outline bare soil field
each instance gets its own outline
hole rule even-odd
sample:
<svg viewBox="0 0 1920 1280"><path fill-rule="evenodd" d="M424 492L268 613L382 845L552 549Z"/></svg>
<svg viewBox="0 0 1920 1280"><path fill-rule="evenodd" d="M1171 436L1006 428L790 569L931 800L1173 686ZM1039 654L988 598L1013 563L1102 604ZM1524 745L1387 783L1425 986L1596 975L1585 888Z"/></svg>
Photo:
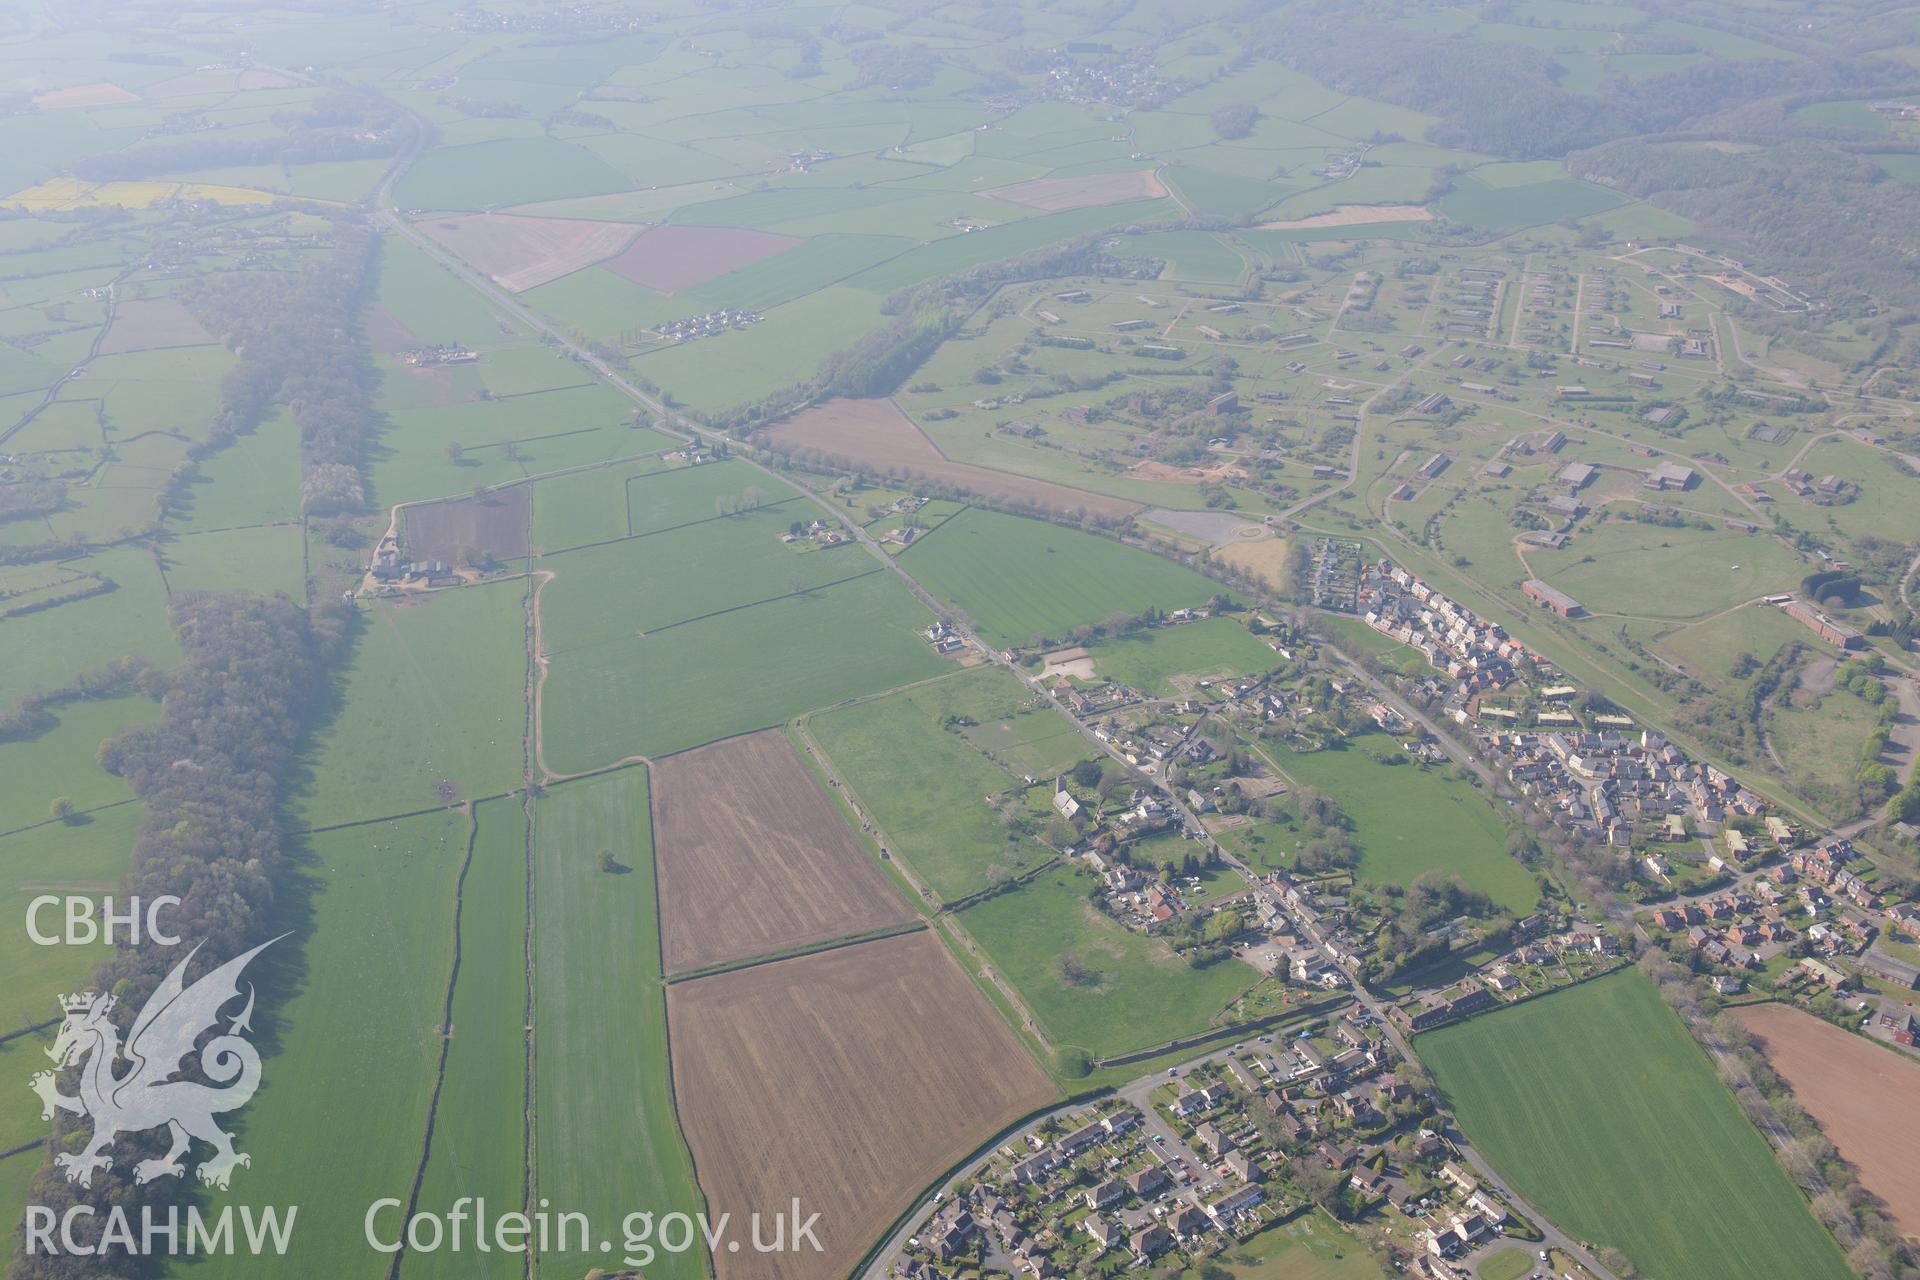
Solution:
<svg viewBox="0 0 1920 1280"><path fill-rule="evenodd" d="M606 268L627 279L661 293L674 294L775 255L803 242L800 238L750 229L663 225L650 228L635 238L625 251L605 262Z"/></svg>
<svg viewBox="0 0 1920 1280"><path fill-rule="evenodd" d="M722 741L663 759L654 767L652 804L665 966L669 974L767 954L912 920L914 914L875 865L780 731L770 730Z"/></svg>
<svg viewBox="0 0 1920 1280"><path fill-rule="evenodd" d="M492 213L438 218L417 222L419 229L482 271L507 290L518 293L561 278L618 254L635 238L634 227L618 223Z"/></svg>
<svg viewBox="0 0 1920 1280"><path fill-rule="evenodd" d="M466 497L408 507L402 512L404 558L440 560L456 565L468 549L504 559L527 554L531 515L531 486L522 484L494 491L481 498Z"/></svg>
<svg viewBox="0 0 1920 1280"><path fill-rule="evenodd" d="M1063 676L1090 680L1096 678L1095 664L1085 647L1073 647L1053 651L1043 655L1043 667L1039 678L1044 681Z"/></svg>
<svg viewBox="0 0 1920 1280"><path fill-rule="evenodd" d="M31 99L35 107L45 109L86 108L138 101L140 96L113 83L99 82L59 88L33 94Z"/></svg>
<svg viewBox="0 0 1920 1280"><path fill-rule="evenodd" d="M1432 220L1433 214L1425 206L1411 205L1341 205L1328 212L1298 219L1261 223L1259 230L1292 230Z"/></svg>
<svg viewBox="0 0 1920 1280"><path fill-rule="evenodd" d="M1237 464L1229 462L1214 463L1206 467L1177 467L1155 460L1146 460L1129 467L1127 474L1142 479L1185 484L1208 483L1227 483L1239 479L1241 474Z"/></svg>
<svg viewBox="0 0 1920 1280"><path fill-rule="evenodd" d="M1741 1023L1760 1041L1770 1064L1788 1083L1796 1100L1817 1122L1842 1155L1858 1169L1862 1183L1886 1202L1888 1213L1908 1236L1920 1235L1920 1109L1920 1062L1846 1031L1801 1010L1780 1004L1758 1004L1737 1010Z"/></svg>
<svg viewBox="0 0 1920 1280"><path fill-rule="evenodd" d="M99 348L101 355L208 344L216 340L194 318L184 305L172 298L131 299L115 305L113 321Z"/></svg>
<svg viewBox="0 0 1920 1280"><path fill-rule="evenodd" d="M1167 191L1151 169L1064 177L1039 178L984 190L980 194L1047 212L1055 212L1167 196Z"/></svg>
<svg viewBox="0 0 1920 1280"><path fill-rule="evenodd" d="M816 1231L824 1252L721 1253L713 1259L719 1280L840 1280L899 1213L937 1176L1002 1127L1057 1096L1052 1085L933 934L922 931L679 983L667 987L675 1094L710 1213L731 1212L738 1223L755 1210L770 1214L798 1195L804 1213L820 1213Z"/></svg>
<svg viewBox="0 0 1920 1280"><path fill-rule="evenodd" d="M1050 508L1062 512L1122 516L1138 509L1138 504L1053 483L949 460L890 399L853 400L837 399L813 407L760 434L759 440L775 448L813 449L838 462L953 487L992 498Z"/></svg>

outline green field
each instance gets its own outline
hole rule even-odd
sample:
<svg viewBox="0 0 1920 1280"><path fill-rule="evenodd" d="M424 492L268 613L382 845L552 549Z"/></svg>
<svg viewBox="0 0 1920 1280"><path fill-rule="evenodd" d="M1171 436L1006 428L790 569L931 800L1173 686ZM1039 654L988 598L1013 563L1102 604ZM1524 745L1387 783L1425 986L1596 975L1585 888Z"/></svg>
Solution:
<svg viewBox="0 0 1920 1280"><path fill-rule="evenodd" d="M1631 969L1534 1001L1423 1035L1417 1047L1452 1102L1467 1134L1524 1195L1578 1238L1619 1247L1644 1273L1668 1280L1716 1280L1733 1274L1760 1280L1817 1280L1850 1275L1840 1254L1679 1021L1644 976Z"/></svg>
<svg viewBox="0 0 1920 1280"><path fill-rule="evenodd" d="M248 975L260 982L265 1080L258 1098L236 1118L236 1148L253 1156L253 1166L235 1171L232 1192L251 1204L299 1205L298 1229L286 1257L274 1260L276 1275L338 1277L343 1249L360 1253L364 1216L375 1198L406 1198L420 1160L441 1044L439 1030L452 957L456 882L469 837L466 815L449 812L317 835L276 903L276 925L294 934L263 954ZM195 1267L197 1276L257 1275L258 1262L244 1254L210 1257Z"/></svg>
<svg viewBox="0 0 1920 1280"><path fill-rule="evenodd" d="M1010 831L987 800L1021 786L1021 781L974 746L965 732L943 727L943 720L978 710L979 695L995 690L984 669L811 717L806 727L879 825L899 859L945 901L986 889L998 875L1021 873L1047 855L1043 847Z"/></svg>
<svg viewBox="0 0 1920 1280"><path fill-rule="evenodd" d="M1454 875L1521 916L1530 911L1539 893L1531 872L1506 854L1507 829L1484 796L1440 767L1378 764L1369 753L1406 759L1397 744L1383 734L1367 734L1351 740L1346 749L1304 753L1275 750L1272 755L1288 775L1331 796L1352 822L1351 838L1360 855L1358 874L1377 883L1408 884L1423 872L1436 869Z"/></svg>
<svg viewBox="0 0 1920 1280"><path fill-rule="evenodd" d="M940 673L947 665L918 634L932 619L890 575L878 574L677 626L651 635L610 641L554 659L543 690L542 715L547 765L559 773L571 773L606 765L632 754L662 755L735 734L778 724L798 713ZM549 643L563 650L566 638L549 634Z"/></svg>
<svg viewBox="0 0 1920 1280"><path fill-rule="evenodd" d="M591 152L553 138L503 139L431 151L410 168L394 190L394 200L402 206L438 210L487 210L536 201L599 195L629 189L634 183Z"/></svg>
<svg viewBox="0 0 1920 1280"><path fill-rule="evenodd" d="M1317 1209L1260 1232L1222 1255L1220 1259L1234 1280L1384 1280L1385 1275L1369 1255L1363 1244L1323 1211ZM1195 1268L1183 1273L1183 1280L1198 1280L1199 1271Z"/></svg>
<svg viewBox="0 0 1920 1280"><path fill-rule="evenodd" d="M1236 617L1226 616L1173 626L1153 628L1097 643L1088 649L1098 675L1153 695L1168 696L1177 692L1172 676L1214 677L1259 674L1273 669L1282 659Z"/></svg>
<svg viewBox="0 0 1920 1280"><path fill-rule="evenodd" d="M477 805L471 863L461 884L459 918L460 962L452 1007L451 1038L420 1201L422 1211L443 1214L462 1196L484 1196L490 1204L515 1205L521 1197L525 1165L524 1116L526 1097L526 956L513 942L526 936L526 821L518 798L504 798ZM466 1256L441 1252L416 1255L406 1265L411 1274L510 1278L525 1274L515 1255Z"/></svg>
<svg viewBox="0 0 1920 1280"><path fill-rule="evenodd" d="M1097 622L1112 614L1156 607L1164 611L1202 605L1222 587L1196 572L1112 540L1039 521L976 508L961 513L902 553L901 562L931 593L970 616L986 642L999 646L1027 645L1037 638L1059 638L1074 627Z"/></svg>
<svg viewBox="0 0 1920 1280"><path fill-rule="evenodd" d="M536 1107L539 1120L535 1195L589 1214L594 1222L615 1222L638 1206L662 1213L697 1211L701 1203L690 1156L680 1136L672 1107L664 992L661 986L646 773L631 768L612 775L554 787L536 804L534 861L536 918ZM599 1257L548 1252L541 1257L542 1275L577 1277ZM693 1280L703 1272L703 1258L663 1255L650 1274ZM595 862L598 849L609 848L626 873L603 873Z"/></svg>
<svg viewBox="0 0 1920 1280"><path fill-rule="evenodd" d="M369 603L351 667L341 686L338 710L316 737L311 777L300 798L300 809L310 827L429 809L453 799L469 799L502 793L519 785L522 778L525 670L524 581L511 582L439 592L430 597Z"/></svg>
<svg viewBox="0 0 1920 1280"><path fill-rule="evenodd" d="M1445 217L1471 225L1499 230L1509 230L1595 214L1624 203L1623 197L1598 186L1568 178L1499 187L1470 174L1454 180L1453 190L1435 205Z"/></svg>
<svg viewBox="0 0 1920 1280"><path fill-rule="evenodd" d="M1088 875L1063 868L1044 873L1018 889L991 897L961 912L960 921L1034 1013L1050 1041L1080 1047L1096 1058L1129 1052L1207 1029L1210 1019L1256 982L1257 972L1232 957L1196 970L1159 940L1129 930L1096 911L1087 896L1096 882ZM1071 951L1090 978L1083 986L1069 983L1061 974L1057 958Z"/></svg>
<svg viewBox="0 0 1920 1280"><path fill-rule="evenodd" d="M1718 530L1676 529L1625 521L1610 521L1575 538L1563 550L1529 549L1528 560L1535 572L1580 601L1590 611L1677 619L1702 617L1767 594L1791 590L1809 569L1800 558L1772 538ZM1662 570L1653 576L1631 568L1656 559Z"/></svg>

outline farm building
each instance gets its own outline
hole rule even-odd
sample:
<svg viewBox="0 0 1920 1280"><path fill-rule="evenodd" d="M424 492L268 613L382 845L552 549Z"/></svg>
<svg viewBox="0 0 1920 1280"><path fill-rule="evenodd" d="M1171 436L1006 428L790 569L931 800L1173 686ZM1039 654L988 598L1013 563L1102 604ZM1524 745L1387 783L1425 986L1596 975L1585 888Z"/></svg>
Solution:
<svg viewBox="0 0 1920 1280"><path fill-rule="evenodd" d="M1522 588L1525 595L1543 607L1550 609L1560 617L1570 619L1585 616L1585 608L1570 596L1542 580L1536 578L1526 580Z"/></svg>

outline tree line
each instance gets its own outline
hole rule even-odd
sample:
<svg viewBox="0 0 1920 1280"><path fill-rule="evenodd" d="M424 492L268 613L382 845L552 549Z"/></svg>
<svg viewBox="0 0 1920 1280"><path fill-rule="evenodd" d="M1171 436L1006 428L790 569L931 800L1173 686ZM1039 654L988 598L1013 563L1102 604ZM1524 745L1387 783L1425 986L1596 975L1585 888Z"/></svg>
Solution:
<svg viewBox="0 0 1920 1280"><path fill-rule="evenodd" d="M99 761L108 771L126 779L145 807L121 893L149 901L166 894L181 899L172 917L183 940L201 945L190 980L270 937L284 860L279 808L306 732L324 705L327 669L344 647L353 613L341 604L310 612L286 599L247 592L175 595L167 612L185 657L166 682L160 719L128 729L101 746ZM92 1189L77 1190L51 1163L53 1153L77 1150L89 1138L89 1121L57 1113L45 1165L34 1175L29 1200L61 1214L74 1203L123 1207L131 1214L187 1194L183 1179L161 1179L139 1186L131 1179L134 1161L162 1153L165 1130L121 1136L113 1169L96 1172ZM113 1016L123 1032L167 972L185 957L185 949L149 945L121 947L94 972L92 990L111 991L118 1000ZM9 1280L80 1280L110 1274L131 1278L155 1274L159 1262L108 1244L99 1258L26 1253L18 1236ZM75 1235L99 1246L101 1218L82 1219Z"/></svg>

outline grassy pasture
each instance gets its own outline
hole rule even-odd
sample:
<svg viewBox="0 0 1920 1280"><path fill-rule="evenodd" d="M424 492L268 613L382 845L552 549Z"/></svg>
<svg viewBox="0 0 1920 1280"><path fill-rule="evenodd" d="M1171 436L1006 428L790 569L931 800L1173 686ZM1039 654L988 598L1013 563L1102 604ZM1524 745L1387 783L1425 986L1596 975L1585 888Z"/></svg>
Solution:
<svg viewBox="0 0 1920 1280"><path fill-rule="evenodd" d="M1672 528L1626 521L1610 521L1573 539L1563 550L1529 549L1526 556L1535 572L1580 601L1592 612L1675 618L1698 618L1772 592L1791 590L1808 569L1794 553L1771 538L1716 529ZM1649 561L1658 563L1661 571L1651 575L1644 570Z"/></svg>
<svg viewBox="0 0 1920 1280"><path fill-rule="evenodd" d="M1603 188L1569 178L1498 187L1471 174L1455 179L1453 190L1434 206L1448 218L1475 226L1498 230L1515 229L1603 212L1625 202L1622 197Z"/></svg>
<svg viewBox="0 0 1920 1280"><path fill-rule="evenodd" d="M902 563L931 593L969 614L989 643L1002 646L1027 644L1034 636L1058 637L1073 628L1117 612L1138 612L1152 605L1167 611L1201 605L1220 588L1211 579L1149 553L1082 531L981 509L968 509L902 552Z"/></svg>
<svg viewBox="0 0 1920 1280"><path fill-rule="evenodd" d="M295 933L263 954L249 975L260 983L259 1041L266 1045L263 1088L249 1107L236 1116L237 1148L254 1156L255 1163L234 1173L234 1191L255 1203L300 1205L299 1227L287 1255L273 1263L277 1276L338 1277L343 1241L359 1241L368 1204L381 1196L405 1199L420 1158L440 1046L439 1027L452 958L455 887L469 832L465 814L446 812L315 836L278 900L279 927ZM197 1275L242 1277L258 1274L258 1261L243 1253L207 1258L194 1268ZM327 1099L350 1100L350 1105L323 1105Z"/></svg>
<svg viewBox="0 0 1920 1280"><path fill-rule="evenodd" d="M459 799L503 793L521 782L524 669L523 582L442 591L429 598L369 602L353 661L341 685L338 712L316 735L310 776L297 801L307 825L325 825L424 809L446 802L436 784L445 780Z"/></svg>
<svg viewBox="0 0 1920 1280"><path fill-rule="evenodd" d="M784 506L763 508L647 536L542 558L542 566L558 575L541 590L541 613L549 655L559 660L606 643L661 631L688 622L884 570L879 561L856 544L799 553L778 542L793 517Z"/></svg>
<svg viewBox="0 0 1920 1280"><path fill-rule="evenodd" d="M729 735L779 724L797 713L939 673L947 666L917 633L932 620L890 575L876 574L799 596L790 596L646 636L623 639L552 660L542 699L546 759L554 771L574 772L607 764L631 754L663 755ZM565 637L548 629L549 643L564 649Z"/></svg>
<svg viewBox="0 0 1920 1280"><path fill-rule="evenodd" d="M997 702L1008 688L973 671L963 675L813 716L807 722L808 730L886 835L893 853L943 900L956 899L988 887L994 867L1014 875L1035 866L1046 850L1010 832L986 799L1020 786L1020 779L992 760L964 734L941 727L946 716L986 710L987 694Z"/></svg>
<svg viewBox="0 0 1920 1280"><path fill-rule="evenodd" d="M536 802L535 831L537 1114L536 1195L612 1224L639 1206L659 1214L700 1208L691 1160L677 1128L671 1096L646 774L638 768L552 788ZM705 1260L691 1253L662 1256L648 1271L666 1280L698 1280ZM541 1256L541 1276L578 1277L601 1257L550 1252ZM598 849L607 847L630 874L610 874L597 869Z"/></svg>
<svg viewBox="0 0 1920 1280"><path fill-rule="evenodd" d="M1406 884L1430 868L1450 873L1522 915L1532 908L1538 893L1531 873L1505 853L1506 828L1485 797L1444 771L1406 763L1385 766L1367 753L1405 758L1397 744L1383 734L1365 734L1350 740L1347 749L1305 753L1274 751L1276 762L1292 777L1331 796L1353 823L1351 837L1360 852L1359 875L1378 883Z"/></svg>
<svg viewBox="0 0 1920 1280"><path fill-rule="evenodd" d="M1644 1272L1672 1280L1713 1280L1733 1273L1763 1280L1821 1280L1849 1275L1842 1258L1684 1028L1643 975L1630 970L1421 1036L1417 1047L1453 1103L1465 1131L1525 1196L1579 1238L1619 1247Z"/></svg>
<svg viewBox="0 0 1920 1280"><path fill-rule="evenodd" d="M70 824L46 824L0 837L0 907L13 924L0 935L0 963L8 977L6 998L0 1009L12 1030L58 1016L57 997L77 988L108 953L106 948L33 945L24 926L29 902L42 893L100 894L112 891L125 871L141 812L139 804L130 803L98 811ZM47 817L43 803L30 819L38 821ZM51 914L42 917L43 928L57 927Z"/></svg>
<svg viewBox="0 0 1920 1280"><path fill-rule="evenodd" d="M99 767L94 757L101 743L128 727L158 718L160 704L141 694L118 697L78 699L46 708L58 723L37 736L0 741L0 777L7 779L6 804L0 807L0 832L38 823L48 817L48 806L55 796L68 796L80 812L132 798L130 785Z"/></svg>
<svg viewBox="0 0 1920 1280"><path fill-rule="evenodd" d="M1059 1044L1080 1046L1096 1057L1117 1054L1204 1030L1212 1017L1255 983L1256 972L1235 958L1195 970L1159 940L1129 931L1096 911L1086 896L1094 880L1082 873L1062 868L1044 873L1018 889L989 898L961 912L959 920L1030 1007L1050 1039ZM1093 977L1079 986L1062 977L1057 957L1070 951Z"/></svg>
<svg viewBox="0 0 1920 1280"><path fill-rule="evenodd" d="M654 457L617 465L566 474L536 482L533 497L533 540L537 552L547 553L628 536L630 532L628 521L628 481L659 471L667 464Z"/></svg>
<svg viewBox="0 0 1920 1280"><path fill-rule="evenodd" d="M462 884L459 923L461 966L455 985L448 1055L420 1202L422 1211L444 1214L461 1196L484 1196L489 1204L518 1205L524 1168L526 965L519 941L525 935L526 895L525 818L517 798L504 798L477 805L471 865ZM445 1252L413 1255L405 1266L410 1275L512 1280L524 1274L523 1260L514 1254L464 1255Z"/></svg>
<svg viewBox="0 0 1920 1280"><path fill-rule="evenodd" d="M1152 628L1090 646L1097 674L1153 695L1168 696L1177 692L1170 678L1179 675L1209 677L1246 675L1270 670L1282 661L1266 642L1253 635L1238 618L1218 617L1172 627Z"/></svg>
<svg viewBox="0 0 1920 1280"><path fill-rule="evenodd" d="M543 137L503 139L429 151L411 166L394 188L393 197L399 206L440 210L480 211L533 202L608 194L630 188L632 181L592 152L565 142Z"/></svg>
<svg viewBox="0 0 1920 1280"><path fill-rule="evenodd" d="M800 492L782 481L735 459L689 468L679 468L630 478L626 485L626 532L637 535L650 534L719 518L735 507L759 504L786 504ZM817 511L809 504L793 504L793 513L781 526L794 519L812 519Z"/></svg>

